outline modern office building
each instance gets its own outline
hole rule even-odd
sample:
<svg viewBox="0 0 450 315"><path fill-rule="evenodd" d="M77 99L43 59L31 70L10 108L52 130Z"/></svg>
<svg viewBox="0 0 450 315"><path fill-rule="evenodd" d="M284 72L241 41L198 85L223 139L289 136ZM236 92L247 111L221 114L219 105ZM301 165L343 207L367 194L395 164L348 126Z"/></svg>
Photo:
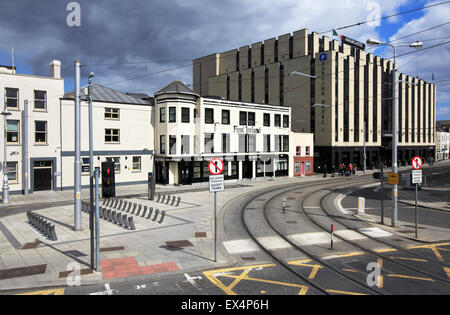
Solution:
<svg viewBox="0 0 450 315"><path fill-rule="evenodd" d="M212 158L221 158L224 162L224 168L223 172L226 180L236 180L264 178L282 176L293 176L293 162L290 141L292 135L290 127L290 108L280 106L223 100L219 98L203 98L179 81L175 81L170 84L155 94L155 106L156 120L155 125L156 177L157 183L168 184L189 184L208 181L210 174L208 166Z"/></svg>
<svg viewBox="0 0 450 315"><path fill-rule="evenodd" d="M364 159L364 146L367 152L367 165L372 168L378 161L383 160L390 164L392 154L393 62L368 53L363 50L318 34L314 32L310 34L306 29L280 36L222 53L217 53L194 60L193 65L194 92L204 97L217 96L231 101L267 104L291 108L291 127L294 132L314 133L315 151L315 167L354 163L361 169ZM421 79L400 73L399 94L399 144L398 153L400 163L406 163L418 154L426 159L435 155L436 86Z"/></svg>

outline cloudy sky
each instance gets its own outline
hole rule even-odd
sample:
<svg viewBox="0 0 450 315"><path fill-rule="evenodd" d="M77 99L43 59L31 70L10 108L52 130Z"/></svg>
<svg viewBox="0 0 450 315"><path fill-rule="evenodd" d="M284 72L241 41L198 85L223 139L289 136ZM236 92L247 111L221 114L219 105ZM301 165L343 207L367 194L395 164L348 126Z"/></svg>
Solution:
<svg viewBox="0 0 450 315"><path fill-rule="evenodd" d="M71 26L67 24L69 0L23 0L17 1L3 0L0 4L0 10L3 14L0 20L0 64L11 65L11 47L14 47L16 64L18 73L49 75L48 63L54 59L62 60L66 91L73 90L73 62L79 58L84 66L82 72L84 85L89 72L95 72L95 82L123 91L153 93L174 80L180 80L192 85L192 59L216 52L222 52L305 28L321 33L347 25L443 2L444 0L428 1L406 0L389 1L349 0L340 1L326 0L129 0L79 0L81 26ZM407 43L419 40L424 41L424 48L444 44L418 52L419 64L415 53L399 57L400 72L416 75L418 71L421 78L431 82L433 74L438 84L438 119L450 119L450 81L444 81L450 78L450 2L439 6L349 28L338 32L364 42L370 37L389 42L402 37L396 43ZM392 57L392 48L380 48L374 52L383 57ZM399 48L398 54L411 53L411 47ZM436 26L434 29L411 36L404 37ZM331 32L324 35L332 36Z"/></svg>

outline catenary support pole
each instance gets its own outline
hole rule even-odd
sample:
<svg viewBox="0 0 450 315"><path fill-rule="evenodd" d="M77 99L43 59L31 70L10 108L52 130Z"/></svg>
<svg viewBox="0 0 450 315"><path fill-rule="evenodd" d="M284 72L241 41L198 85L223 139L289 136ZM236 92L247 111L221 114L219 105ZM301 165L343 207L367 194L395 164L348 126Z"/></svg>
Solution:
<svg viewBox="0 0 450 315"><path fill-rule="evenodd" d="M91 251L91 265L94 270L95 263L95 243L94 245L95 238L94 215L94 170L93 147L93 115L92 92L92 83L93 73L90 73L88 80L88 97L89 119L89 159L90 197L89 215L90 225Z"/></svg>
<svg viewBox="0 0 450 315"><path fill-rule="evenodd" d="M396 51L396 47L392 45L394 52L394 64L393 77L394 75L393 84L393 95L394 99L393 114L392 151L392 169L393 173L398 173L398 122L399 110L398 87L398 76L397 72ZM392 227L397 227L398 213L398 184L392 186L392 199L393 203L392 208Z"/></svg>
<svg viewBox="0 0 450 315"><path fill-rule="evenodd" d="M74 107L75 124L74 128L75 134L75 150L74 173L74 231L81 231L81 160L80 162L81 154L81 144L80 140L81 134L81 122L80 118L81 114L80 97L80 71L81 63L78 59L75 63L75 109Z"/></svg>

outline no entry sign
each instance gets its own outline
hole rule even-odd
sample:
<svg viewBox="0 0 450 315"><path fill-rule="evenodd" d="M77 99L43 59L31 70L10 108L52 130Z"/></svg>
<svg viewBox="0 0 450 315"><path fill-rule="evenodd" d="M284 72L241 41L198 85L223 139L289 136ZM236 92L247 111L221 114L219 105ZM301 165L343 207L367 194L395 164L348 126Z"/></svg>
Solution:
<svg viewBox="0 0 450 315"><path fill-rule="evenodd" d="M417 170L421 170L423 165L423 160L419 157L414 157L412 161L412 165L413 169Z"/></svg>
<svg viewBox="0 0 450 315"><path fill-rule="evenodd" d="M216 158L210 161L208 166L209 170L212 175L219 175L223 173L224 169L224 162L220 159Z"/></svg>

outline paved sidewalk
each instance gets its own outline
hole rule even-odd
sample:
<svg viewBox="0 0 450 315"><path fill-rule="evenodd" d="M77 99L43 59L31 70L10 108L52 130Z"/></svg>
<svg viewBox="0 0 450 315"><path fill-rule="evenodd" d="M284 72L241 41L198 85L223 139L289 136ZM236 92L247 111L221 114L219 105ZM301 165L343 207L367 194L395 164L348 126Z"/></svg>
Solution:
<svg viewBox="0 0 450 315"><path fill-rule="evenodd" d="M136 277L174 273L184 273L226 266L235 263L227 253L218 251L218 260L214 263L214 228L213 197L206 186L172 187L162 187L158 189L182 198L179 207L146 200L147 185L131 187L118 189L118 196L129 196L120 198L142 205L155 208L167 213L162 224L157 223L162 217L146 219L139 216L133 216L137 231L132 231L101 219L101 251L100 256L102 272L94 273L90 270L90 234L87 214L82 213L82 225L84 230L77 232L72 229L74 219L73 204L54 206L35 211L56 226L58 241L52 242L37 232L27 221L26 213L15 214L0 219L0 290L4 290L65 286L73 279L75 267L81 272L81 285L123 280ZM230 183L224 192L218 193L218 210L222 208L228 201L250 191L276 185L287 185L321 179L321 174L304 178L280 178L273 180L250 182ZM35 202L70 201L73 194L51 192L52 198L43 194ZM32 204L35 195L17 197L16 205ZM83 197L88 196L88 192L83 190Z"/></svg>
<svg viewBox="0 0 450 315"><path fill-rule="evenodd" d="M440 187L427 187L419 190L418 195L418 205L421 207L437 210L450 212L450 184L445 185L441 185ZM403 190L399 192L399 201L405 204L415 206L415 190Z"/></svg>

